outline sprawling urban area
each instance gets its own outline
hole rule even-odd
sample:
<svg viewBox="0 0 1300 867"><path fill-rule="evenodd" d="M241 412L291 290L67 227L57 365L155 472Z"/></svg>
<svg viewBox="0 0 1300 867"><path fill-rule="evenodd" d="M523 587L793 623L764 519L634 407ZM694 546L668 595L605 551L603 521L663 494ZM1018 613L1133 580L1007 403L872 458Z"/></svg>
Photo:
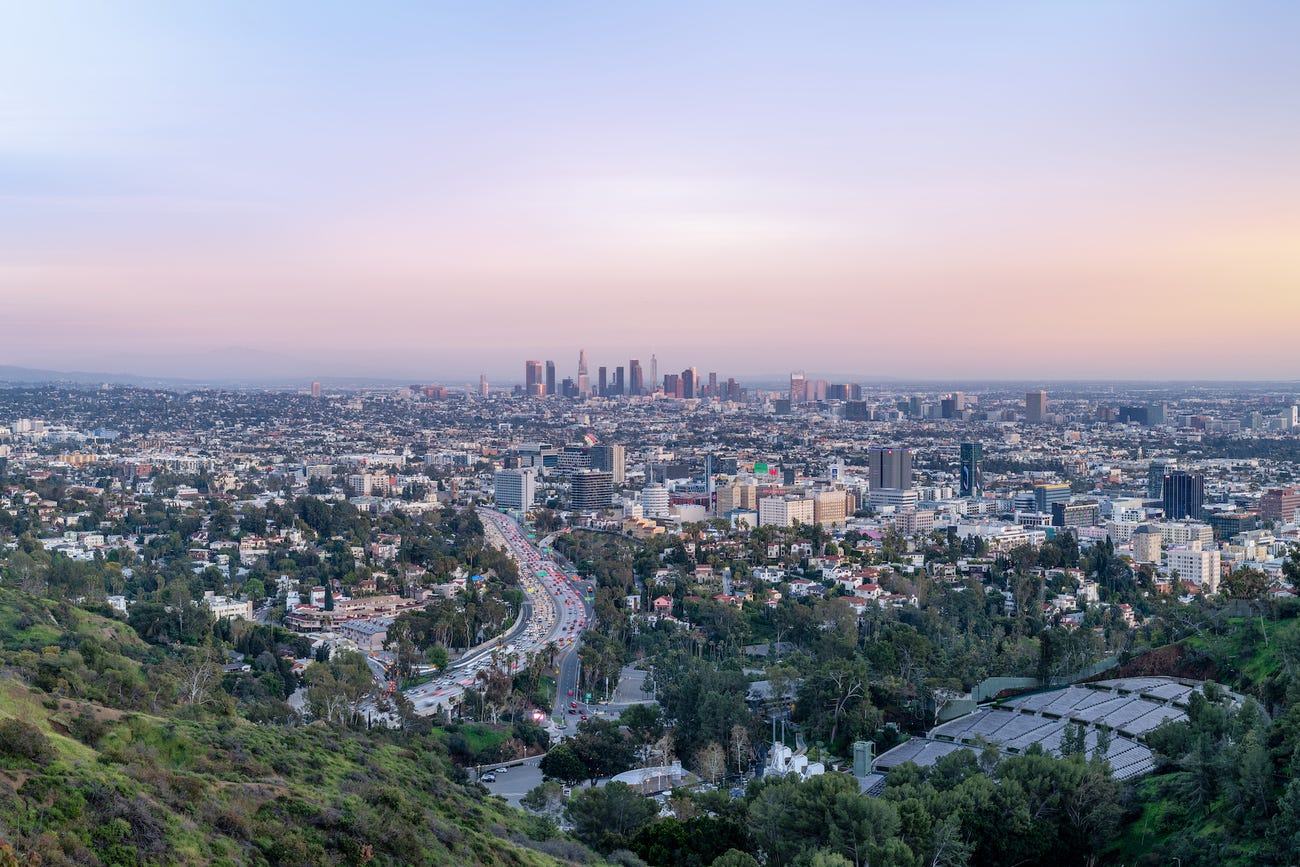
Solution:
<svg viewBox="0 0 1300 867"><path fill-rule="evenodd" d="M318 758L304 785L340 786L381 821L399 822L376 787L417 785L375 765L410 739L446 759L445 774L513 818L491 818L527 857L657 864L981 864L1076 862L1198 863L1188 841L1226 861L1276 858L1300 830L1300 791L1289 780L1300 649L1300 392L1288 384L877 384L829 381L799 372L766 384L689 368L665 374L657 357L591 368L584 350L575 368L526 359L519 382L347 389L320 382L292 390L156 389L35 383L0 389L0 630L9 707L46 702L50 723L1 722L0 749L13 767L98 756L122 774L174 793L173 810L219 829L227 843L203 856L306 864L337 850L339 829L313 811L296 821L263 737L313 738L304 755L337 748L372 771L338 771ZM116 845L179 844L145 799L109 793L80 797L85 815L116 815ZM102 830L40 837L11 814L0 827L19 853L76 861L109 839ZM452 862L468 856L454 839L435 857L416 833L357 848L356 860ZM202 792L207 749L237 762L245 799ZM29 810L73 809L62 795L38 800L22 777L4 777ZM198 722L215 717L263 732L201 742ZM1190 839L1169 830L1223 811ZM159 734L150 721L169 715L191 728Z"/></svg>

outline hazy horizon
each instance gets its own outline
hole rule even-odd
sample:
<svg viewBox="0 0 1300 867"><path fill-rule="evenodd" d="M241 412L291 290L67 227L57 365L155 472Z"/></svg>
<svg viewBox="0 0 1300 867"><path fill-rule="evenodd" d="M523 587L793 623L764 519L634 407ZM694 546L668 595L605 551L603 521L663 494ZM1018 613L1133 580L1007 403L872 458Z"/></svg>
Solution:
<svg viewBox="0 0 1300 867"><path fill-rule="evenodd" d="M597 368L658 355L661 375L688 366L739 378L799 369L917 380L1283 380L1300 378L1294 326L1300 319L1300 111L1293 87L1300 78L1300 6L1265 2L1220 6L1163 2L870 8L862 4L522 4L360 6L56 2L10 6L0 28L0 78L21 85L0 96L0 365L200 378L355 377L522 381L524 359L555 359L559 377L574 375L580 347Z"/></svg>

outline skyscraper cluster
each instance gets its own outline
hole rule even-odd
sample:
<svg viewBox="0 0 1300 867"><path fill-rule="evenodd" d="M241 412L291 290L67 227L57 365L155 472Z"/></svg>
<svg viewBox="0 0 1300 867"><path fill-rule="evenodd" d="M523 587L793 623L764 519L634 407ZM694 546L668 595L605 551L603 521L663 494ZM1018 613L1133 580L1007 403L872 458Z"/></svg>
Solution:
<svg viewBox="0 0 1300 867"><path fill-rule="evenodd" d="M575 398L637 396L661 393L664 397L687 399L711 398L736 401L743 400L743 389L733 377L720 382L718 372L710 371L705 378L695 367L688 367L679 373L668 373L659 381L657 357L652 354L648 379L639 359L631 358L626 366L599 366L593 383L587 353L584 348L579 354L576 378L564 378L557 387L555 362L549 360L544 363L537 360L526 360L523 394L532 397L558 396ZM861 387L853 386L859 396Z"/></svg>

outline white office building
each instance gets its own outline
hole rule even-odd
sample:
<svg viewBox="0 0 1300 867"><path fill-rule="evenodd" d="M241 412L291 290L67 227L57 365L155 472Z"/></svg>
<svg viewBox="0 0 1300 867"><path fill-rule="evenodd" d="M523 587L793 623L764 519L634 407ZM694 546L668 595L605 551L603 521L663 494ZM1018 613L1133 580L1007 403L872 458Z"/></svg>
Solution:
<svg viewBox="0 0 1300 867"><path fill-rule="evenodd" d="M815 507L813 499L802 497L768 497L759 500L759 526L773 525L783 527L792 527L796 521L802 524L813 524L815 517Z"/></svg>
<svg viewBox="0 0 1300 867"><path fill-rule="evenodd" d="M1167 567L1171 575L1176 571L1181 581L1185 584L1198 587L1207 595L1217 593L1219 582L1221 561L1220 552L1217 548L1203 545L1201 541L1195 540L1184 547L1172 548L1167 553Z"/></svg>
<svg viewBox="0 0 1300 867"><path fill-rule="evenodd" d="M496 472L494 480L494 495L497 505L522 510L530 509L534 503L536 492L536 476L533 467L515 469L507 469Z"/></svg>

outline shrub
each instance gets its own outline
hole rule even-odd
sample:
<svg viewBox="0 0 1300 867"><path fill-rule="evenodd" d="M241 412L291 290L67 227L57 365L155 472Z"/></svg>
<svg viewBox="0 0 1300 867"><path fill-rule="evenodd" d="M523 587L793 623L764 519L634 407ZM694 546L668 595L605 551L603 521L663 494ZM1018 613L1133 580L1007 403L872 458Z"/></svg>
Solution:
<svg viewBox="0 0 1300 867"><path fill-rule="evenodd" d="M16 719L0 720L0 757L14 758L40 764L55 758L55 751L46 735L33 725Z"/></svg>

